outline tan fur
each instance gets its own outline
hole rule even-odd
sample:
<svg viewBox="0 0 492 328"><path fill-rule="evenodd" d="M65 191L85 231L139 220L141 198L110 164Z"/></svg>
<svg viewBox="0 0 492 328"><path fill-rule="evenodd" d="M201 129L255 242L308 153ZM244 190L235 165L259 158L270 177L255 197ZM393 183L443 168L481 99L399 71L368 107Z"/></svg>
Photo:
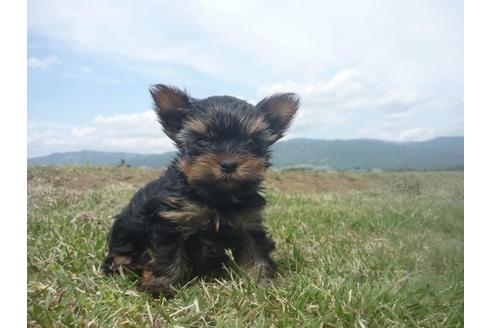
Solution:
<svg viewBox="0 0 492 328"><path fill-rule="evenodd" d="M201 223L208 220L218 216L218 213L214 210L210 208L205 206L201 206L183 199L173 198L175 197L170 197L165 201L171 202L169 203L177 209L159 212L160 217L165 220L173 220L186 221L190 223Z"/></svg>
<svg viewBox="0 0 492 328"><path fill-rule="evenodd" d="M150 89L155 102L159 110L160 111L164 111L170 109L174 109L184 107L186 106L186 98L187 98L185 93L176 88L165 86L156 86L155 89Z"/></svg>
<svg viewBox="0 0 492 328"><path fill-rule="evenodd" d="M165 200L177 209L173 210L163 211L158 214L164 220L178 220L188 223L188 227L207 226L211 223L216 231L219 232L220 226L221 224L226 223L237 229L250 231L260 228L258 227L259 221L257 220L261 215L261 209L254 208L245 210L241 212L235 213L234 218L221 217L220 213L216 210L207 206L200 205L187 201L189 200L172 197Z"/></svg>
<svg viewBox="0 0 492 328"><path fill-rule="evenodd" d="M130 264L132 260L131 259L130 257L124 256L114 256L112 259L113 264L116 266L125 266Z"/></svg>
<svg viewBox="0 0 492 328"><path fill-rule="evenodd" d="M260 117L255 120L247 123L245 126L245 132L251 135L252 135L260 131L264 131L268 128L268 124L264 121L264 117Z"/></svg>
<svg viewBox="0 0 492 328"><path fill-rule="evenodd" d="M270 277L273 275L270 271L269 273L270 268L269 264L264 261L260 259L256 259L253 263L252 265L246 267L246 271L252 280L259 282L261 285L265 285Z"/></svg>
<svg viewBox="0 0 492 328"><path fill-rule="evenodd" d="M252 155L248 154L246 155L242 155L238 157L239 165L237 170L234 175L240 180L245 180L253 178L254 179L261 180L266 172L266 164L264 159L255 157Z"/></svg>
<svg viewBox="0 0 492 328"><path fill-rule="evenodd" d="M173 264L168 267L165 275L156 277L152 271L152 265L146 266L142 273L141 288L145 290L159 291L165 294L172 294L171 286L178 286L181 281L188 275L188 267L184 261L182 254L176 254L176 256Z"/></svg>
<svg viewBox="0 0 492 328"><path fill-rule="evenodd" d="M239 155L228 155L216 153L207 153L197 158L192 164L184 160L180 161L180 166L187 179L188 183L192 184L195 180L219 180L225 177L220 167L221 160L234 160L239 163L238 170L229 176L234 180L242 181L243 180L261 180L264 176L266 172L266 164L264 159L255 157L249 154Z"/></svg>
<svg viewBox="0 0 492 328"><path fill-rule="evenodd" d="M213 153L207 153L203 155L195 159L195 160L189 167L189 173L187 177L189 183L193 183L194 180L216 180L222 178L222 172L220 168L220 163L225 157L219 154Z"/></svg>
<svg viewBox="0 0 492 328"><path fill-rule="evenodd" d="M185 177L189 177L187 176L191 174L191 166L189 162L184 159L180 159L178 163L178 166L183 173L184 173ZM188 178L187 179L188 181Z"/></svg>
<svg viewBox="0 0 492 328"><path fill-rule="evenodd" d="M147 269L145 269L142 273L142 285L148 285L153 283L155 279L155 277L151 271Z"/></svg>
<svg viewBox="0 0 492 328"><path fill-rule="evenodd" d="M256 106L261 107L265 114L275 117L285 129L289 123L293 118L296 113L299 106L299 99L296 95L292 94L278 94L265 98Z"/></svg>
<svg viewBox="0 0 492 328"><path fill-rule="evenodd" d="M297 107L293 107L292 105L288 104L283 104L283 106L281 106L279 111L277 113L278 116L281 120L283 124L287 125L287 123L291 121L295 113L296 113Z"/></svg>
<svg viewBox="0 0 492 328"><path fill-rule="evenodd" d="M207 130L207 127L203 121L195 119L191 119L193 120L188 120L184 125L184 129L192 130L193 131L199 134L206 134Z"/></svg>

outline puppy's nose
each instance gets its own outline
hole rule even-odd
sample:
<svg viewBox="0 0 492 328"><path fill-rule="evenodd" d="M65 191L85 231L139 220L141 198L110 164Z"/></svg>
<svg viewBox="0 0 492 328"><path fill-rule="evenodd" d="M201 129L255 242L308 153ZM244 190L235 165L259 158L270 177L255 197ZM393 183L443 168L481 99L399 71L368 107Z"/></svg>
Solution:
<svg viewBox="0 0 492 328"><path fill-rule="evenodd" d="M221 161L220 165L221 169L224 173L231 173L235 172L238 166L238 162L234 160L223 160L225 161Z"/></svg>

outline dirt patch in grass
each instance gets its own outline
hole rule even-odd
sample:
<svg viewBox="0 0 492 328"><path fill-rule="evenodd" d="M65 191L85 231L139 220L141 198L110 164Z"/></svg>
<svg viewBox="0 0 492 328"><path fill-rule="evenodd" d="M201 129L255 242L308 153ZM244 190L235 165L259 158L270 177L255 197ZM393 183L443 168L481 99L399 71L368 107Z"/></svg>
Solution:
<svg viewBox="0 0 492 328"><path fill-rule="evenodd" d="M34 187L39 186L50 187L72 191L81 192L92 189L98 189L114 185L118 187L137 188L158 177L163 172L155 169L139 168L124 168L102 167L82 167L69 166L65 167L35 167L29 168L27 174L28 186Z"/></svg>
<svg viewBox="0 0 492 328"><path fill-rule="evenodd" d="M32 167L27 170L28 188L50 188L67 193L76 193L94 189L99 189L112 186L128 189L137 189L159 176L163 172L155 169L141 168L90 167L65 166L67 167ZM267 189L279 191L283 193L306 193L337 192L358 191L379 188L386 182L377 174L346 173L314 171L272 171L267 174L265 185Z"/></svg>
<svg viewBox="0 0 492 328"><path fill-rule="evenodd" d="M385 185L385 181L380 175L376 174L341 172L305 171L277 171L271 172L267 175L266 184L266 189L271 189L285 193L293 193L297 194L314 193L339 192L360 191L374 189L379 189Z"/></svg>
<svg viewBox="0 0 492 328"><path fill-rule="evenodd" d="M286 194L311 194L337 192L345 193L387 189L397 192L402 188L419 187L418 191L433 190L450 190L463 184L463 172L419 172L418 174L410 172L359 173L353 172L331 172L321 171L287 170L285 171L270 171L267 175L264 185L267 191L274 191ZM146 168L87 167L87 166L62 166L58 167L30 167L27 172L28 186L28 194L34 190L52 190L58 194L76 194L90 190L112 187L131 190L136 190L162 174L161 170ZM398 190L393 190L397 186Z"/></svg>
<svg viewBox="0 0 492 328"><path fill-rule="evenodd" d="M61 199L65 199L82 194L89 191L112 187L116 189L136 190L160 175L161 171L153 169L141 168L90 167L70 166L63 167L29 167L27 173L27 194L28 208L35 208L39 204L46 202L53 203Z"/></svg>

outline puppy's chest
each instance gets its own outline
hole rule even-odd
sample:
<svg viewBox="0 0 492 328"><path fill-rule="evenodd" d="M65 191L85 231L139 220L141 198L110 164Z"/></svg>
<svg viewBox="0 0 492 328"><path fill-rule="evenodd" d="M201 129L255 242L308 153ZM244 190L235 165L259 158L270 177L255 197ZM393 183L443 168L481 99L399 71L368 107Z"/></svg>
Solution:
<svg viewBox="0 0 492 328"><path fill-rule="evenodd" d="M197 231L208 231L218 233L223 233L230 230L254 230L261 222L261 216L262 208L252 208L244 207L220 209L178 198L170 197L166 201L170 208L160 212L159 215L160 219L175 222L184 230L190 232Z"/></svg>

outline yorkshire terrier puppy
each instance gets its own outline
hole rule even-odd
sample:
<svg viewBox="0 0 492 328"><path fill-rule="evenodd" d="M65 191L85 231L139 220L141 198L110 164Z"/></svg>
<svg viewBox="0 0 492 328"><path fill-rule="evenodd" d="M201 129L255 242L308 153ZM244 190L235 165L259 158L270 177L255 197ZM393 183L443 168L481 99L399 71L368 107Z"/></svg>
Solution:
<svg viewBox="0 0 492 328"><path fill-rule="evenodd" d="M224 266L231 265L231 258L225 253L229 249L237 265L245 270L254 280L264 283L275 275L276 266L270 255L275 246L262 222L262 211L266 203L264 198L259 194L261 183L269 166L270 146L282 137L299 107L299 98L293 93L276 94L264 99L254 106L242 100L228 96L215 96L200 100L192 98L186 93L174 87L165 85L155 85L150 89L156 113L165 133L173 140L178 150L178 154L163 176L151 182L137 192L127 206L116 217L108 236L109 252L102 265L102 273L109 274L121 267L131 270L141 277L140 288L153 294L172 294L171 286L178 287L196 277L204 277L220 273Z"/></svg>

